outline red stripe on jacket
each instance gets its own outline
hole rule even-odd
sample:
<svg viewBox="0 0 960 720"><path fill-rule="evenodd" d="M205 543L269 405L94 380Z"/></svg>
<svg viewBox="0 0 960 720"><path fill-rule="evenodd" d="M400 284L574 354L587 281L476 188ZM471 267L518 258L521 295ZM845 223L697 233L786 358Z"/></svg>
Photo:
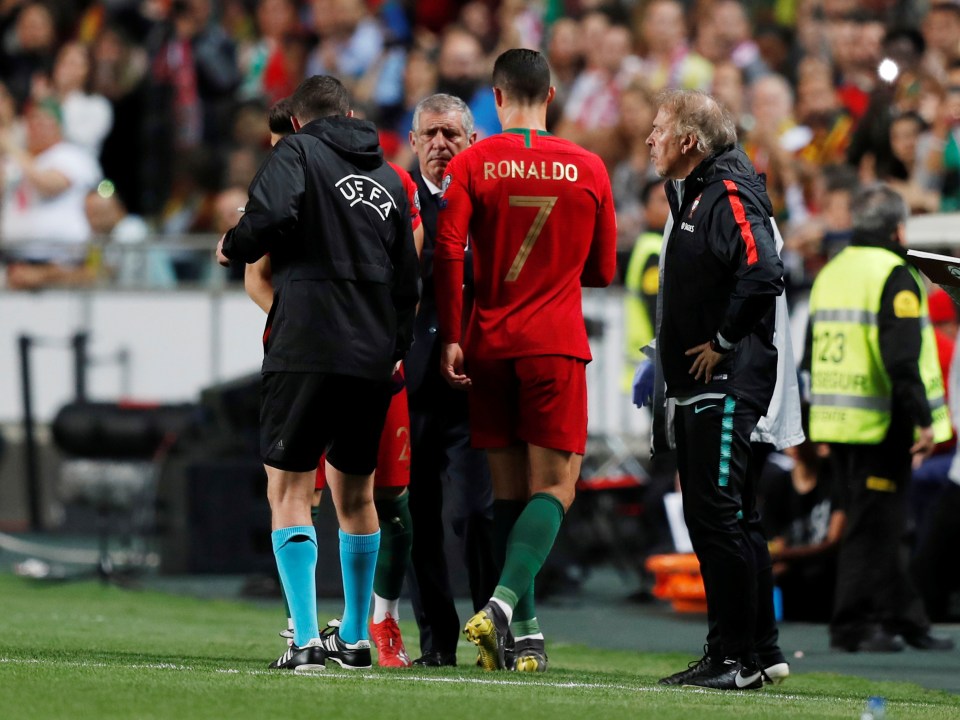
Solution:
<svg viewBox="0 0 960 720"><path fill-rule="evenodd" d="M741 231L746 246L747 254L747 264L751 265L758 261L758 254L755 239L750 225L746 217L745 209L738 195L738 189L734 181L730 180L723 180L724 184L728 191L728 196L735 219Z"/></svg>

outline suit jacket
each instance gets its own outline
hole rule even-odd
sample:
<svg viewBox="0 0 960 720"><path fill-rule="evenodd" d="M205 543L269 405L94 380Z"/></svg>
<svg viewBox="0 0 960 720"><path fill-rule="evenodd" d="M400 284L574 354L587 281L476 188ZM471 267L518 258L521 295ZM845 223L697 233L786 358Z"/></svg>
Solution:
<svg viewBox="0 0 960 720"><path fill-rule="evenodd" d="M417 185L420 201L420 212L424 233L424 237L420 260L422 286L420 306L414 324L414 337L413 344L405 360L404 367L407 391L410 405L412 410L433 404L448 391L452 391L439 374L440 354L439 329L433 274L434 245L437 232L439 196L434 196L426 184L418 167L410 173ZM464 265L464 285L469 288L473 283L472 255L468 249Z"/></svg>

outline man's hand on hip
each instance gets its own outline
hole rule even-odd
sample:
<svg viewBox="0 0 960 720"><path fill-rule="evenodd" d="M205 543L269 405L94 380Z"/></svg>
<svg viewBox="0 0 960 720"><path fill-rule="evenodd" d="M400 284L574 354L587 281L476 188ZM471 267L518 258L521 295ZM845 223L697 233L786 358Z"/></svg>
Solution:
<svg viewBox="0 0 960 720"><path fill-rule="evenodd" d="M696 380L704 379L704 383L709 383L712 378L714 369L719 363L723 359L724 355L713 350L709 341L689 349L685 352L685 356L690 356L695 355L694 361L688 373L694 375Z"/></svg>

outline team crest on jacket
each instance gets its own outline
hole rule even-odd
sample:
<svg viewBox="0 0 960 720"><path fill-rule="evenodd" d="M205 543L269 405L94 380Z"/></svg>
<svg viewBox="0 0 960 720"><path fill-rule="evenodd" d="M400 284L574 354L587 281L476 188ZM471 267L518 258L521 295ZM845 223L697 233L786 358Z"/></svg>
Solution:
<svg viewBox="0 0 960 720"><path fill-rule="evenodd" d="M688 218L692 217L694 213L697 208L702 196L701 192L694 200L691 206L690 210L688 214Z"/></svg>
<svg viewBox="0 0 960 720"><path fill-rule="evenodd" d="M373 209L383 221L387 221L391 208L396 209L396 203L387 189L382 185L368 176L355 174L350 174L337 181L335 185L352 208L361 203Z"/></svg>

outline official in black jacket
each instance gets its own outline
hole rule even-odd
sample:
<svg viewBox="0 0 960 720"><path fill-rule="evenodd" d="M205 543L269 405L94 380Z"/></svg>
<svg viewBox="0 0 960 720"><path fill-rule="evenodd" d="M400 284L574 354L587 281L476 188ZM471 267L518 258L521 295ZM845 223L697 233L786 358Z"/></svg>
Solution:
<svg viewBox="0 0 960 720"><path fill-rule="evenodd" d="M711 97L699 92L673 91L664 94L648 141L654 166L660 176L676 181L667 185L673 223L662 261L662 306L656 344L658 361L662 363L668 401L676 406L675 427L678 465L686 521L703 576L712 628L705 656L697 665L660 682L726 689L762 688L766 666L787 666L779 649L771 599L758 598L757 575L769 568L769 556L760 534L751 532L745 519L752 519L754 490L746 468L751 458L750 435L769 404L776 381L777 352L773 342L776 297L783 291L782 264L776 250L765 186L742 151L735 147L736 133L733 122ZM761 645L767 657L756 656Z"/></svg>
<svg viewBox="0 0 960 720"><path fill-rule="evenodd" d="M345 89L335 77L316 76L303 81L292 97L295 134L281 140L251 183L246 211L237 226L223 236L217 258L251 263L270 252L275 293L264 336L265 351L261 397L261 453L267 472L275 555L294 624L294 645L271 666L286 669L324 664L328 659L349 667L370 667L367 618L379 541L379 528L373 500L373 478L379 441L391 395L391 374L410 346L418 292L418 262L404 189L397 174L384 162L374 125L352 118ZM317 461L326 450L327 481L341 522L340 549L346 606L340 628L318 633L315 589L316 537L309 513Z"/></svg>

